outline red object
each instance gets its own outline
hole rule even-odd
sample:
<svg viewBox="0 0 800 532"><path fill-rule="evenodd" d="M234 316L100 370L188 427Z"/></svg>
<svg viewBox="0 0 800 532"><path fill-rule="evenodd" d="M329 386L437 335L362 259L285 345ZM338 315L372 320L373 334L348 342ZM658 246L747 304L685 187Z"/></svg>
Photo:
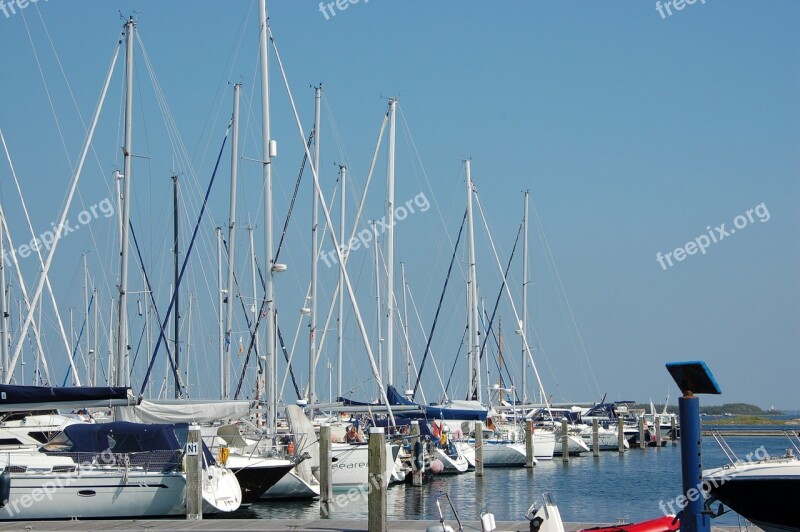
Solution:
<svg viewBox="0 0 800 532"><path fill-rule="evenodd" d="M664 516L659 518L638 523L633 523L603 527L599 527L584 529L579 532L586 532L590 531L595 532L676 532L680 530L680 520L673 516Z"/></svg>

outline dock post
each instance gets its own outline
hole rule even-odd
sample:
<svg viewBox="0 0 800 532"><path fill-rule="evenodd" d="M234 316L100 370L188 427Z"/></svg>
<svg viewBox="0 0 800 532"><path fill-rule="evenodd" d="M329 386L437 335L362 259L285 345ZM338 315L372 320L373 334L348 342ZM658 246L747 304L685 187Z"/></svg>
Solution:
<svg viewBox="0 0 800 532"><path fill-rule="evenodd" d="M639 449L645 449L647 444L645 440L645 419L643 414L639 418Z"/></svg>
<svg viewBox="0 0 800 532"><path fill-rule="evenodd" d="M673 415L671 418L671 438L672 444L673 446L677 445L677 430L676 417Z"/></svg>
<svg viewBox="0 0 800 532"><path fill-rule="evenodd" d="M526 455L526 461L525 468L534 468L534 448L533 444L534 432L534 420L529 420L531 421L526 421L525 426Z"/></svg>
<svg viewBox="0 0 800 532"><path fill-rule="evenodd" d="M721 394L721 390L705 363L701 361L667 363L666 367L683 395L678 399L681 430L680 446L681 450L682 482L683 493L680 499L684 499L680 520L680 528L682 532L711 532L711 513L705 509L706 502L701 494L703 486L703 473L701 457L702 439L699 398L695 394Z"/></svg>
<svg viewBox="0 0 800 532"><path fill-rule="evenodd" d="M483 423L480 421L475 421L475 473L476 477L482 477L484 473L483 450Z"/></svg>
<svg viewBox="0 0 800 532"><path fill-rule="evenodd" d="M388 479L384 478L386 467L386 456L385 435L383 427L370 427L369 432L368 455L368 480L369 484L368 499L368 532L382 532L386 531L387 496L386 487Z"/></svg>
<svg viewBox="0 0 800 532"><path fill-rule="evenodd" d="M617 417L618 442L618 452L622 455L625 451L625 447L624 442L625 444L624 427L624 419L621 417Z"/></svg>
<svg viewBox="0 0 800 532"><path fill-rule="evenodd" d="M202 520L202 462L201 458L202 452L202 445L201 434L199 428L195 426L190 429L188 434L186 450L186 520Z"/></svg>
<svg viewBox="0 0 800 532"><path fill-rule="evenodd" d="M660 448L661 444L661 439L660 416L654 415L653 427L651 440L655 442L656 448Z"/></svg>
<svg viewBox="0 0 800 532"><path fill-rule="evenodd" d="M599 432L599 421L596 417L593 421L593 428L592 426L593 431L592 448L594 457L600 457Z"/></svg>
<svg viewBox="0 0 800 532"><path fill-rule="evenodd" d="M562 419L562 462L566 463L569 462L569 442L568 427L568 423L567 419Z"/></svg>
<svg viewBox="0 0 800 532"><path fill-rule="evenodd" d="M423 475L425 464L425 455L424 446L420 439L420 428L418 420L412 420L410 428L412 456L412 485L416 487L422 486L423 482Z"/></svg>
<svg viewBox="0 0 800 532"><path fill-rule="evenodd" d="M332 476L332 447L331 428L330 424L325 423L320 425L319 442L320 456L319 471L320 493L320 516L328 519L333 508Z"/></svg>

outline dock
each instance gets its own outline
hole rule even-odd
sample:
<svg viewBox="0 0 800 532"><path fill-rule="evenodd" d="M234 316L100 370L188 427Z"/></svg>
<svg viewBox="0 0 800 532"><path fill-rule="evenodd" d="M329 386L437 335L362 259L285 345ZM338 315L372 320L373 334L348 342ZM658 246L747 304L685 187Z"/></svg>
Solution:
<svg viewBox="0 0 800 532"><path fill-rule="evenodd" d="M367 531L367 519L355 520L344 520L222 519L214 518L196 521L181 519L149 520L91 520L16 522L0 522L0 531L83 531L87 532L102 531L138 532L161 531L201 531L242 532L271 531L356 532ZM388 522L386 531L424 531L427 527L440 525L439 521L425 520L401 520ZM529 521L497 521L497 532L506 531L529 532ZM597 526L607 526L614 523L564 523L565 531L572 532ZM480 523L476 521L463 522L464 531L481 531ZM711 532L739 532L739 527L732 526L718 527L714 526ZM457 524L451 518L444 523L456 529ZM748 529L757 531L762 529L750 525Z"/></svg>

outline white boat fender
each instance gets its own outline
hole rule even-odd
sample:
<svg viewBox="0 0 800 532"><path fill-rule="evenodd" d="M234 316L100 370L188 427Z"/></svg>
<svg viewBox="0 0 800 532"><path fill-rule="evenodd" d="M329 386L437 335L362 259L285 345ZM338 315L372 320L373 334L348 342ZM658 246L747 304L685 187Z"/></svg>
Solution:
<svg viewBox="0 0 800 532"><path fill-rule="evenodd" d="M0 475L0 508L3 508L8 503L10 495L11 483L11 474L6 467Z"/></svg>
<svg viewBox="0 0 800 532"><path fill-rule="evenodd" d="M481 518L482 532L491 532L496 530L496 524L494 515L491 513L482 513Z"/></svg>

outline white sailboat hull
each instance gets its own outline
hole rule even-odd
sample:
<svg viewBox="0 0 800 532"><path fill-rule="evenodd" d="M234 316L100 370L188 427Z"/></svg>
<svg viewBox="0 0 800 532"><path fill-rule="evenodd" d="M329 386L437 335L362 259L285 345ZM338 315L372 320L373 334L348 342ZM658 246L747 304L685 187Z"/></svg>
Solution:
<svg viewBox="0 0 800 532"><path fill-rule="evenodd" d="M319 497L320 493L319 483L311 484L305 481L293 470L283 477L260 498L263 499L310 499Z"/></svg>
<svg viewBox="0 0 800 532"><path fill-rule="evenodd" d="M431 459L438 460L442 463L443 468L440 474L458 474L466 472L469 469L470 465L465 456L459 452L456 456L450 456L442 449L436 448Z"/></svg>
<svg viewBox="0 0 800 532"><path fill-rule="evenodd" d="M181 474L143 473L129 472L126 479L122 474L99 472L93 473L82 473L78 476L26 474L12 475L9 501L0 511L0 520L23 520L85 518L113 518L174 515L185 513L185 479Z"/></svg>
<svg viewBox="0 0 800 532"><path fill-rule="evenodd" d="M368 444L341 444L333 443L332 448L332 453L334 460L332 467L332 481L334 489L345 489L368 485ZM384 485L388 486L394 470L396 454L393 449L391 444L386 444L386 466L383 477Z"/></svg>

